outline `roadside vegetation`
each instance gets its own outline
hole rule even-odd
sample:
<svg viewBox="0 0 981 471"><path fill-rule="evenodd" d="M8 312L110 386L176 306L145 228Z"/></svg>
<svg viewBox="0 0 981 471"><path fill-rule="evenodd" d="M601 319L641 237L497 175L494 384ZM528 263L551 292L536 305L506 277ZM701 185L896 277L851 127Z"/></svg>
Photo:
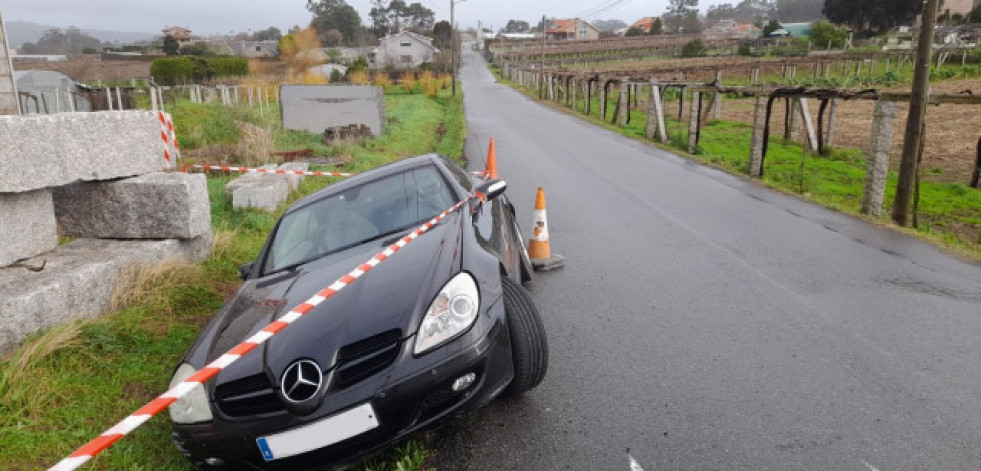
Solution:
<svg viewBox="0 0 981 471"><path fill-rule="evenodd" d="M865 183L866 160L862 149L839 147L822 156L804 148L797 142L785 142L776 132L772 132L761 183L784 192L791 193L833 209L865 218L875 223L896 228L888 218L894 197L898 168L894 164L889 174L882 218L873 218L858 215ZM918 204L918 228L900 230L927 240L965 257L981 260L981 192L961 182L930 181L942 175L945 169L928 167L925 163L920 170L922 176ZM752 125L716 119L702 128L699 147L691 158L738 175L748 175L748 160ZM609 113L605 121L598 117L598 98L593 99L590 116L582 114L584 108L581 100L576 110L545 100L546 104L626 136L649 142L645 138L647 114L645 104L630 109L630 122L622 128L610 123L617 102L615 90L609 97L608 107ZM855 76L834 75L821 84L802 81L789 84L851 88L899 86L910 82L911 76L908 70ZM666 105L670 145L651 142L681 155L687 155L688 122L676 119L679 94L676 89L669 89L665 95L666 102L675 106ZM952 64L933 70L932 79L936 81L958 78L971 78L981 75L981 69L976 65L961 66ZM501 79L507 84L537 99L538 92ZM785 83L777 77L764 76L762 80L774 83ZM901 135L903 120L897 118L894 132ZM739 97L727 97L725 107L739 101Z"/></svg>
<svg viewBox="0 0 981 471"><path fill-rule="evenodd" d="M224 193L224 186L234 175L211 174L208 180L215 240L210 258L202 264L168 261L155 265L138 265L121 274L110 311L100 319L68 323L33 336L23 346L0 360L0 432L4 469L31 470L51 466L165 390L179 358L222 303L238 286L237 266L253 260L285 205L275 214L255 210L235 211ZM451 98L447 89L438 89L433 96L391 87L386 95L387 133L374 140L334 146L322 146L319 135L280 129L276 106L259 116L258 111L181 101L171 108L186 156L184 163L212 163L218 153L228 151L225 162L236 164L259 163L260 152L243 152L240 146L260 132L268 134L268 151L311 149L314 156L341 159L343 171L359 172L406 157L435 151L461 159L466 130L461 97ZM189 465L170 443L170 425L168 417L156 417L88 464L85 469L126 470L189 470ZM424 470L426 455L424 437L399 446L363 464L361 470ZM337 179L306 177L289 202L322 188Z"/></svg>

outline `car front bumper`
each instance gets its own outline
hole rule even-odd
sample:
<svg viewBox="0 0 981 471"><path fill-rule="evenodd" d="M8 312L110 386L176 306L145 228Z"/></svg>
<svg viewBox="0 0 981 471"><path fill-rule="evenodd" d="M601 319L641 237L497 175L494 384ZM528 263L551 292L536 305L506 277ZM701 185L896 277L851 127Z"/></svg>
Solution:
<svg viewBox="0 0 981 471"><path fill-rule="evenodd" d="M253 470L280 470L333 469L354 463L413 434L436 427L446 420L486 405L507 386L514 376L508 331L502 311L481 320L467 333L443 347L445 358L403 377L385 383L375 391L368 389L361 395L346 394L341 403L331 403L332 407L323 406L317 413L300 419L288 414L273 417L244 420L226 420L217 415L212 422L201 424L174 424L174 445L199 469L224 470L240 469ZM342 411L369 402L378 418L379 426L369 431L328 446L291 457L269 461L264 459L256 442L257 438L313 423ZM469 373L476 373L477 379L469 388L456 392L451 387L455 380ZM411 352L411 338L403 352ZM503 311L502 305L498 302L493 310ZM440 355L438 350L429 354Z"/></svg>

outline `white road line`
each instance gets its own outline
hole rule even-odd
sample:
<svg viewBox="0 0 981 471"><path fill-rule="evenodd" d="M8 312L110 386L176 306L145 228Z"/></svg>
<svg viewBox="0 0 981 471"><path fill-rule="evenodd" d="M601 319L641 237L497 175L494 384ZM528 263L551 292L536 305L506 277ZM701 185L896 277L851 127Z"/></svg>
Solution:
<svg viewBox="0 0 981 471"><path fill-rule="evenodd" d="M879 469L869 463L864 460L860 460L869 470L870 471L880 471Z"/></svg>
<svg viewBox="0 0 981 471"><path fill-rule="evenodd" d="M629 460L630 467L630 471L645 471L635 459L628 453L627 455Z"/></svg>

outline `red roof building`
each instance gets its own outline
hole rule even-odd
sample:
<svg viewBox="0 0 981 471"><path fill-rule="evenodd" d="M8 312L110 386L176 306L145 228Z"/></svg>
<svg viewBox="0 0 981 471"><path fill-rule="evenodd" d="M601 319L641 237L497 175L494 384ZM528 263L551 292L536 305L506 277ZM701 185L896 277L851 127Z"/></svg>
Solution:
<svg viewBox="0 0 981 471"><path fill-rule="evenodd" d="M575 18L573 19L554 19L550 20L546 28L546 34L548 39L553 40L598 40L600 36L600 31L585 20Z"/></svg>

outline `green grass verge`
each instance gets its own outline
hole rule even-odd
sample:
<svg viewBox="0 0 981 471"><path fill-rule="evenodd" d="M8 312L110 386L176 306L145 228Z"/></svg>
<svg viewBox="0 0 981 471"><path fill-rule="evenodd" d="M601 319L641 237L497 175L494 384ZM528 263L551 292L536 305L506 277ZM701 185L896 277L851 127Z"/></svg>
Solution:
<svg viewBox="0 0 981 471"><path fill-rule="evenodd" d="M828 156L818 156L810 152L805 156L801 145L783 142L779 136L771 136L762 183L773 188L796 195L833 209L862 217L874 223L891 227L921 238L967 258L981 260L981 192L960 183L940 183L924 181L920 184L919 227L914 229L899 228L891 223L888 214L894 200L897 172L889 172L883 216L879 218L860 216L859 211L864 190L866 161L861 149L834 148ZM746 124L722 121L714 121L703 127L699 146L694 155L687 154L687 124L677 120L677 105L667 109L670 146L654 144L735 174L748 175L748 159L752 128ZM576 110L545 100L549 106L575 115L626 136L645 141L647 113L641 110L631 110L631 122L622 128L610 123L614 116L616 93L608 98L608 112L606 121L599 119L599 99L594 97L589 116L582 114L584 108L581 100ZM538 93L501 77L500 81L536 99ZM951 77L972 76L978 72L976 65L963 68ZM665 95L669 102L677 103L677 92ZM944 78L952 73L942 72Z"/></svg>
<svg viewBox="0 0 981 471"><path fill-rule="evenodd" d="M0 447L4 469L23 470L49 467L166 389L176 363L204 325L239 284L236 267L254 259L284 206L276 213L232 210L223 188L232 176L213 176L207 179L216 241L212 255L204 264L169 264L134 271L120 278L129 281L118 298L115 310L96 320L69 323L34 335L20 348L0 360ZM433 100L422 95L397 95L386 97L388 132L373 141L336 147L322 147L319 136L275 129L276 110L260 118L255 110L223 109L217 105L179 103L172 109L184 147L235 143L237 135L234 119L273 127L277 150L312 147L321 155L352 155L355 161L345 170L360 172L404 157L437 151L460 157L466 132L461 97L450 98L447 91ZM87 465L86 469L185 470L190 467L170 443L170 423L166 417L158 417L145 424ZM426 456L425 437L402 444L364 463L360 469L376 471L424 469ZM291 197L291 202L335 180L308 177Z"/></svg>

